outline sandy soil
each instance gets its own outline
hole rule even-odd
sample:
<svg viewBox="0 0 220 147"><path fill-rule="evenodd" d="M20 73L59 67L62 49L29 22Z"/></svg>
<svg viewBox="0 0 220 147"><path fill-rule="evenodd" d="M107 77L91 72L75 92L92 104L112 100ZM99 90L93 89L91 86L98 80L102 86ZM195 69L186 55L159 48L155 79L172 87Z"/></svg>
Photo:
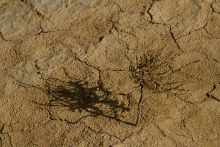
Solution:
<svg viewBox="0 0 220 147"><path fill-rule="evenodd" d="M220 0L132 0L128 1L122 0L0 0L0 125L0 147L32 147L36 146L43 147L220 147L220 31Z"/></svg>

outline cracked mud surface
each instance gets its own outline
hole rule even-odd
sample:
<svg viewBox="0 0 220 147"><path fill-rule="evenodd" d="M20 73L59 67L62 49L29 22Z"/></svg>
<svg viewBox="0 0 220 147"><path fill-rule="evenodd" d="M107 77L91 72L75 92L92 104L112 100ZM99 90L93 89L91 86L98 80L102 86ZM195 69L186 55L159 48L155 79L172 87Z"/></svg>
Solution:
<svg viewBox="0 0 220 147"><path fill-rule="evenodd" d="M184 1L170 0L132 0L128 1L116 0L46 0L42 1L34 0L0 0L0 7L0 102L0 147L30 147L34 146L47 147L96 147L199 147L220 147L220 27L220 0L188 0Z"/></svg>

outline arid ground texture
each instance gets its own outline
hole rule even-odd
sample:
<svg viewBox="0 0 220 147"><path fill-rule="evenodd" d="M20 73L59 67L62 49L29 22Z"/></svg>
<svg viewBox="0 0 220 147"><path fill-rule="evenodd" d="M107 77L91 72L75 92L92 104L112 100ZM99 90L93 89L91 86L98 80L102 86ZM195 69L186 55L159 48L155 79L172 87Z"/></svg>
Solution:
<svg viewBox="0 0 220 147"><path fill-rule="evenodd" d="M0 147L220 147L220 0L0 0Z"/></svg>

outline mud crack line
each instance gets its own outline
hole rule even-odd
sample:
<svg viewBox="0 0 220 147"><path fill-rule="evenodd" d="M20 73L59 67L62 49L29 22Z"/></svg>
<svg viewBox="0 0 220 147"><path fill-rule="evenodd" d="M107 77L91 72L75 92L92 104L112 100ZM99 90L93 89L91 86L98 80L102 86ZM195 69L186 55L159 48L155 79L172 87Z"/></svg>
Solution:
<svg viewBox="0 0 220 147"><path fill-rule="evenodd" d="M220 100L218 98L211 94L211 92L215 90L217 87L216 85L213 85L213 89L207 93L207 97L217 101L220 102Z"/></svg>
<svg viewBox="0 0 220 147"><path fill-rule="evenodd" d="M87 125L86 126L84 122L85 127L88 128L88 129L96 134L106 134L110 136L111 137L113 137L117 139L121 142L122 142L122 139L114 135L107 133L108 132L97 131L91 128L91 127Z"/></svg>
<svg viewBox="0 0 220 147"><path fill-rule="evenodd" d="M181 50L181 49L172 31L171 27L170 25L170 30L169 31L172 38L178 49Z"/></svg>
<svg viewBox="0 0 220 147"><path fill-rule="evenodd" d="M138 126L140 120L141 114L141 104L143 96L143 87L142 85L140 90L141 94L138 104L137 113L137 117L136 121L135 126Z"/></svg>

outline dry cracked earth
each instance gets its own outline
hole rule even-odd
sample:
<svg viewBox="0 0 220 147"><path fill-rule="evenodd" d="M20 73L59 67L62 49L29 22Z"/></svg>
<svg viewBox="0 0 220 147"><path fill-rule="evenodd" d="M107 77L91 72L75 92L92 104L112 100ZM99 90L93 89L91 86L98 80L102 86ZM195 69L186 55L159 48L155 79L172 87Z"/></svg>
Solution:
<svg viewBox="0 0 220 147"><path fill-rule="evenodd" d="M220 147L220 142L220 0L214 0L119 0L0 0L0 147L140 147Z"/></svg>

